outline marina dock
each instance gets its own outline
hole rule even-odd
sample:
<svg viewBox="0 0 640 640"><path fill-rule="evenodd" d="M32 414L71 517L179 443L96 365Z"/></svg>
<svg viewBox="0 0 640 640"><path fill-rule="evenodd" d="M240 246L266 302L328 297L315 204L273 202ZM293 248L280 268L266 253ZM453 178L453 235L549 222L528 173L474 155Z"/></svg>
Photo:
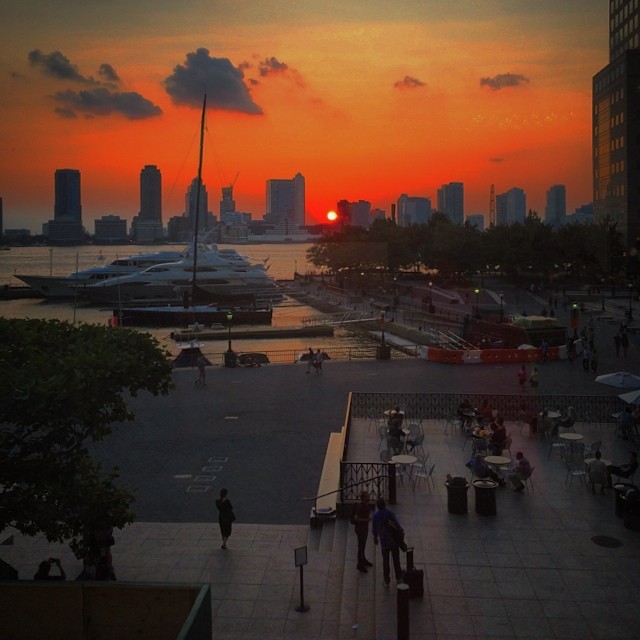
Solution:
<svg viewBox="0 0 640 640"><path fill-rule="evenodd" d="M333 336L334 332L334 326L318 325L317 326L283 327L239 328L232 328L231 335L231 339L276 339L300 337L308 337ZM198 330L179 331L173 332L169 335L177 342L187 342L195 339L200 340L226 340L230 337L226 328L221 329L209 330L203 328Z"/></svg>

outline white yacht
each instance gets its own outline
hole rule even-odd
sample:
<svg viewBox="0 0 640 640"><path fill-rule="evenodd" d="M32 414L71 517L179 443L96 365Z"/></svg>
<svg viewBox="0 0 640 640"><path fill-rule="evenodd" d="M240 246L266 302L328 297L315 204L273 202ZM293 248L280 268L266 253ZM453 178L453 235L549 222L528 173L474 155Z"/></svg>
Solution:
<svg viewBox="0 0 640 640"><path fill-rule="evenodd" d="M253 263L232 249L219 250L212 244L211 249L204 251L199 250L197 256L196 285L198 297L210 302L225 299L237 299L274 300L282 297L276 281L267 274L268 268L264 263ZM191 255L181 260L158 264L133 274L114 278L84 287L83 294L93 302L103 304L116 305L124 303L155 302L177 303L182 301L192 293L194 270L194 261Z"/></svg>

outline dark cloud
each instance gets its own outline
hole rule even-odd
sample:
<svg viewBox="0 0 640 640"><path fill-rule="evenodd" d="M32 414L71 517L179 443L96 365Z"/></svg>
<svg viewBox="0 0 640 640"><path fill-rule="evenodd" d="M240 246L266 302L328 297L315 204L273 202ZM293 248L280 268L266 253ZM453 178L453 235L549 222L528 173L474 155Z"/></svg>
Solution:
<svg viewBox="0 0 640 640"><path fill-rule="evenodd" d="M113 66L107 63L103 63L99 69L99 74L106 82L116 84L120 83L120 79L118 75Z"/></svg>
<svg viewBox="0 0 640 640"><path fill-rule="evenodd" d="M61 80L68 80L83 83L93 82L93 80L85 78L78 70L76 66L71 63L70 60L59 51L55 51L50 54L44 54L38 48L29 52L28 59L31 65L38 68L45 74Z"/></svg>
<svg viewBox="0 0 640 640"><path fill-rule="evenodd" d="M276 73L285 73L289 68L287 64L279 61L274 57L270 57L259 63L259 72L261 76L267 76Z"/></svg>
<svg viewBox="0 0 640 640"><path fill-rule="evenodd" d="M495 91L510 87L517 87L530 82L528 78L520 74L506 73L508 74L499 74L491 78L487 77L481 78L480 82L480 86L485 86Z"/></svg>
<svg viewBox="0 0 640 640"><path fill-rule="evenodd" d="M398 89L413 89L421 87L426 86L425 83L416 78L410 76L406 76L403 80L396 81L393 86Z"/></svg>
<svg viewBox="0 0 640 640"><path fill-rule="evenodd" d="M241 70L233 66L228 58L215 58L210 56L208 49L201 48L196 51L187 54L185 64L176 66L172 74L165 81L165 89L175 104L182 104L196 107L202 104L203 94L207 93L208 106L223 110L235 111L252 115L262 114L263 110L254 102L244 81L244 75Z"/></svg>
<svg viewBox="0 0 640 640"><path fill-rule="evenodd" d="M62 118L69 119L73 119L77 118L77 114L71 109L67 107L56 107L54 110L55 113Z"/></svg>
<svg viewBox="0 0 640 640"><path fill-rule="evenodd" d="M105 116L114 113L123 115L129 119L142 119L160 115L163 110L139 94L134 92L119 93L111 91L105 87L99 87L94 89L77 91L70 90L57 92L53 98L64 105L62 109L74 112L78 111L91 116Z"/></svg>

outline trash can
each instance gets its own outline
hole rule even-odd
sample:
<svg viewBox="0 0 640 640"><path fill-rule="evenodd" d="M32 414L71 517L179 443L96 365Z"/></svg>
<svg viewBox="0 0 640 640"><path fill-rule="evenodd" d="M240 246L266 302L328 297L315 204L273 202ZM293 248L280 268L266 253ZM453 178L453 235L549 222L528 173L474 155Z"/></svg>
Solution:
<svg viewBox="0 0 640 640"><path fill-rule="evenodd" d="M486 516L496 515L496 495L495 491L498 486L498 483L492 480L484 479L479 479L472 482L475 490L475 511L480 515L488 515Z"/></svg>
<svg viewBox="0 0 640 640"><path fill-rule="evenodd" d="M232 368L237 366L237 355L233 350L229 349L224 352L224 366Z"/></svg>
<svg viewBox="0 0 640 640"><path fill-rule="evenodd" d="M376 348L376 359L381 360L389 360L391 357L390 346L385 343L383 343Z"/></svg>
<svg viewBox="0 0 640 640"><path fill-rule="evenodd" d="M615 492L615 515L618 517L623 518L628 507L628 503L623 500L625 493L630 489L638 489L635 485L631 483L621 483L623 482L612 485Z"/></svg>
<svg viewBox="0 0 640 640"><path fill-rule="evenodd" d="M448 512L454 514L467 514L467 492L470 485L464 478L456 478L454 477L444 483L447 488L448 500Z"/></svg>

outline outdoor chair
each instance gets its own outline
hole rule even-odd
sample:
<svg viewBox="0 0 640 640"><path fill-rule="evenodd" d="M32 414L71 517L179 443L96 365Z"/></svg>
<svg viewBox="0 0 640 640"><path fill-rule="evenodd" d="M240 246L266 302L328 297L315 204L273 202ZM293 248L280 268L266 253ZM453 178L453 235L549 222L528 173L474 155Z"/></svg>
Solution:
<svg viewBox="0 0 640 640"><path fill-rule="evenodd" d="M423 442L425 438L424 433L419 434L412 440L410 435L407 440L407 451L410 452L417 452L415 453L421 452L424 456L425 452L423 446Z"/></svg>
<svg viewBox="0 0 640 640"><path fill-rule="evenodd" d="M387 426L385 425L380 425L378 428L378 432L380 440L379 443L378 450L380 450L383 442L386 440L387 436Z"/></svg>
<svg viewBox="0 0 640 640"><path fill-rule="evenodd" d="M596 452L600 449L602 442L601 440L598 440L587 446L586 445L584 451L585 457L594 457Z"/></svg>
<svg viewBox="0 0 640 640"><path fill-rule="evenodd" d="M548 456L549 459L554 449L559 449L562 454L565 446L565 442L557 437L553 437L549 447Z"/></svg>
<svg viewBox="0 0 640 640"><path fill-rule="evenodd" d="M461 428L461 419L457 416L453 416L445 420L444 434L448 433L450 426L453 433L456 429Z"/></svg>
<svg viewBox="0 0 640 640"><path fill-rule="evenodd" d="M532 481L532 477L533 473L535 470L535 466L531 467L531 471L527 477L521 477L521 480L525 487L525 491L529 493L529 489L534 492L534 486Z"/></svg>
<svg viewBox="0 0 640 640"><path fill-rule="evenodd" d="M570 460L565 460L565 463L567 472L565 478L565 486L568 483L569 490L571 488L573 479L575 477L580 477L585 485L586 487L587 481L587 475L588 475L583 462L577 462Z"/></svg>

